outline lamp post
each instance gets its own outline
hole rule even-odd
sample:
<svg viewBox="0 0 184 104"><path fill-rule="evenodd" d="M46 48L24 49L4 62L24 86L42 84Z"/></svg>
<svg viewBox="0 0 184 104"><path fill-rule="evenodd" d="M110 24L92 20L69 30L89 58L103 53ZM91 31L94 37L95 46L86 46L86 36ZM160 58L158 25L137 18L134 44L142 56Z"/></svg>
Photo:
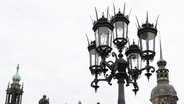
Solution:
<svg viewBox="0 0 184 104"><path fill-rule="evenodd" d="M133 90L135 94L136 94L139 89L137 81L139 77L144 70L146 70L146 75L148 79L149 79L152 74L155 70L155 68L149 64L154 59L155 53L155 38L157 34L157 30L155 25L148 23L148 15L147 18L146 23L141 26L138 25L138 30L137 34L139 39L139 46L135 44L135 42L131 45L126 44L129 42L128 33L129 16L125 14L125 8L122 14L120 9L118 13L114 13L115 15L109 20L107 16L105 19L104 13L101 18L97 19L93 24L93 29L95 36L95 40L90 43L89 42L88 49L90 57L90 67L89 67L91 74L95 77L93 81L92 80L91 85L95 90L96 92L99 87L98 84L101 81L105 81L109 83L111 86L111 80L113 79L117 79L118 85L118 104L125 104L124 86L125 82L127 87L129 84L133 84L134 88ZM115 59L115 61L107 61L111 54ZM118 50L118 53L112 52L113 48L115 48ZM142 68L140 64L145 62L146 66ZM113 43L115 47L112 46ZM125 59L124 55L126 55ZM107 72L109 73L111 74L107 74ZM102 78L100 77L105 76Z"/></svg>

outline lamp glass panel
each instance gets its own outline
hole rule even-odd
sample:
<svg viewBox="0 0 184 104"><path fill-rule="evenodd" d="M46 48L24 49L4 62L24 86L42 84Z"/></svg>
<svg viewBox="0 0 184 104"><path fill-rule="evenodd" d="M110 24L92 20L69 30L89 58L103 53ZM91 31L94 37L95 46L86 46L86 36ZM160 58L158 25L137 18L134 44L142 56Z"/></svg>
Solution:
<svg viewBox="0 0 184 104"><path fill-rule="evenodd" d="M124 21L124 38L128 39L127 38L128 32L128 23L127 25Z"/></svg>
<svg viewBox="0 0 184 104"><path fill-rule="evenodd" d="M96 53L91 53L95 51L91 51L90 54L90 66L99 65L100 65L100 59L99 55L95 52Z"/></svg>
<svg viewBox="0 0 184 104"><path fill-rule="evenodd" d="M146 39L150 40L154 39L156 35L157 34L155 34L151 32L145 32L141 34L140 33L140 38L144 40L148 40Z"/></svg>
<svg viewBox="0 0 184 104"><path fill-rule="evenodd" d="M152 40L155 39L155 34L151 32L147 32L147 34L148 40Z"/></svg>
<svg viewBox="0 0 184 104"><path fill-rule="evenodd" d="M89 51L89 53L90 65L91 66L95 65L95 55L96 53L95 49L93 49Z"/></svg>
<svg viewBox="0 0 184 104"><path fill-rule="evenodd" d="M115 28L114 31L115 38L126 38L127 36L128 30L128 26L125 22L121 21L117 21L119 22L115 22L114 25Z"/></svg>
<svg viewBox="0 0 184 104"><path fill-rule="evenodd" d="M112 39L112 31L107 27L100 27L95 31L96 41L97 47L100 46L106 45L110 46Z"/></svg>
<svg viewBox="0 0 184 104"><path fill-rule="evenodd" d="M140 43L142 51L149 50L155 51L155 40L156 34L152 32L142 32L144 33L140 34Z"/></svg>
<svg viewBox="0 0 184 104"><path fill-rule="evenodd" d="M128 55L129 67L131 69L135 69L135 67L138 68L140 68L140 55L137 53L130 53L132 54Z"/></svg>

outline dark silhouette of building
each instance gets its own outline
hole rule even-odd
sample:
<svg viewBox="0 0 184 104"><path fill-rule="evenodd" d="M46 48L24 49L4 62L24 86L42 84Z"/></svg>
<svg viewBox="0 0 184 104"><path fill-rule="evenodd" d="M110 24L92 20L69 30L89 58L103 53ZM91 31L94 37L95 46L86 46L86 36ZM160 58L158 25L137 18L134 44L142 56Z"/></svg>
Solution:
<svg viewBox="0 0 184 104"><path fill-rule="evenodd" d="M17 65L17 69L16 73L12 78L13 82L10 84L8 84L8 87L6 91L6 99L5 104L21 104L22 100L23 88L23 84L22 87L19 83L21 79L20 75L19 74L19 65Z"/></svg>
<svg viewBox="0 0 184 104"><path fill-rule="evenodd" d="M163 60L162 52L161 43L160 41L160 59L157 63L157 64L159 68L156 72L157 72L157 84L153 89L151 93L151 99L150 99L152 103L153 104L177 104L178 99L176 90L175 89L172 85L169 84L169 70L165 68L165 67L167 63L165 60Z"/></svg>

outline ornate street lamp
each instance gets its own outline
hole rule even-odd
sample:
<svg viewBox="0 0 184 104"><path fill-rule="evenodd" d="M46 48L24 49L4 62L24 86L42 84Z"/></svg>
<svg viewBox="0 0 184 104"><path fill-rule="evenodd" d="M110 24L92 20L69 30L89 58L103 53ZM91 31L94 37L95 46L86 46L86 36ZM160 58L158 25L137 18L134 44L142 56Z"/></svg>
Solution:
<svg viewBox="0 0 184 104"><path fill-rule="evenodd" d="M90 56L90 66L89 68L91 72L91 74L95 76L94 80L91 83L91 87L95 88L95 92L99 88L98 83L101 81L107 81L111 86L111 80L113 79L117 79L118 83L119 92L118 99L118 104L125 104L124 89L124 87L125 81L127 86L129 86L129 84L133 84L134 88L133 90L135 94L136 94L139 89L137 82L138 79L141 74L145 69L146 71L146 75L148 79L149 79L152 74L155 70L153 66L150 66L150 61L154 60L155 52L155 39L157 32L156 25L154 28L154 25L149 23L148 20L148 15L147 18L146 23L141 26L138 27L138 34L139 42L140 46L135 44L135 42L134 41L132 45L126 45L129 41L128 36L128 32L129 16L125 14L125 7L123 13L119 10L118 14L114 12L115 15L109 20L103 14L101 18L96 20L93 24L93 28L95 36L95 41L93 41L88 45L88 49ZM115 61L109 61L105 60L111 55L115 57ZM116 49L118 49L119 53L111 52L113 48L112 47L112 43L114 44ZM143 61L146 61L146 65L143 69L141 66ZM124 54L126 55L126 58L123 58ZM104 75L104 78L98 77L101 76ZM109 74L105 73L107 72L111 73ZM114 6L114 10L115 12L115 8Z"/></svg>
<svg viewBox="0 0 184 104"><path fill-rule="evenodd" d="M119 9L119 12L116 14L115 15L111 20L111 22L114 26L115 27L114 30L114 34L115 40L114 38L113 42L116 46L118 49L123 49L126 44L128 41L128 29L129 19L127 18L129 18L126 14L125 16L123 12L123 15Z"/></svg>
<svg viewBox="0 0 184 104"><path fill-rule="evenodd" d="M103 58L101 59L105 59L111 51L112 50L111 46L112 36L113 28L114 28L112 24L109 23L108 19L104 17L104 15L102 15L102 17L94 24L93 29L95 33L96 47L96 52Z"/></svg>
<svg viewBox="0 0 184 104"><path fill-rule="evenodd" d="M156 30L157 25L157 21L155 27L154 25L149 23L148 20L148 12L147 15L146 23L142 24L142 27L138 26L138 34L137 34L139 38L140 42L141 54L141 59L144 61L146 61L146 66L147 67L143 68L147 70L147 73L145 75L147 76L148 80L149 78L152 74L150 72L151 69L153 69L152 72L154 72L154 67L150 66L149 63L149 62L153 60L155 55L155 40L157 33L157 28ZM158 17L157 20L158 22Z"/></svg>

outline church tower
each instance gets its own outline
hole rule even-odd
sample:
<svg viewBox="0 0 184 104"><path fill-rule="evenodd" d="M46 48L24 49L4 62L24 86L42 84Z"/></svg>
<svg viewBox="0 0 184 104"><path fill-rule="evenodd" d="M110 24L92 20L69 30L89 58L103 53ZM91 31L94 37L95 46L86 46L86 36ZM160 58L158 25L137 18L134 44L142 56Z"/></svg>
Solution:
<svg viewBox="0 0 184 104"><path fill-rule="evenodd" d="M160 59L157 63L158 67L159 67L157 71L156 70L157 76L157 83L156 87L154 87L151 93L151 99L150 99L152 103L153 104L177 104L178 99L176 91L173 86L169 84L169 70L165 68L165 67L167 63L163 58L162 52L161 41L160 39Z"/></svg>
<svg viewBox="0 0 184 104"><path fill-rule="evenodd" d="M6 91L6 99L5 104L21 104L22 100L23 88L23 84L22 87L19 83L21 79L20 75L19 74L19 65L17 65L17 69L15 74L12 78L13 81L10 86L8 83L8 87Z"/></svg>

